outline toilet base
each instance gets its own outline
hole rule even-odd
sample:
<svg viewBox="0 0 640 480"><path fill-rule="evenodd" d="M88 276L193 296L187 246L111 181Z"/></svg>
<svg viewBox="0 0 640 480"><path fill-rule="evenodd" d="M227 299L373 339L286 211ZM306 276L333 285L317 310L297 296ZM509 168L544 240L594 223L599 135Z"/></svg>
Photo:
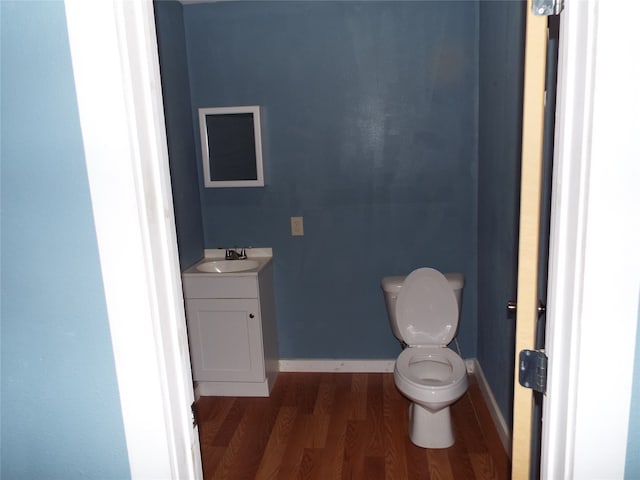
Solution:
<svg viewBox="0 0 640 480"><path fill-rule="evenodd" d="M423 448L446 448L452 446L455 441L451 422L450 407L446 407L434 413L420 405L412 402L409 407L409 435L412 442L416 445Z"/></svg>

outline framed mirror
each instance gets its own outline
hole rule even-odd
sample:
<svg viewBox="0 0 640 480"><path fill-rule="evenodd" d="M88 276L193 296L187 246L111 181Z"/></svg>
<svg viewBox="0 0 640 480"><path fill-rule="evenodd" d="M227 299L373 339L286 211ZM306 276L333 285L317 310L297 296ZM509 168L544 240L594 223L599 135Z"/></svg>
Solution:
<svg viewBox="0 0 640 480"><path fill-rule="evenodd" d="M236 187L260 187L265 185L264 180L261 137L260 106L239 106L231 107L198 108L204 179L205 188Z"/></svg>

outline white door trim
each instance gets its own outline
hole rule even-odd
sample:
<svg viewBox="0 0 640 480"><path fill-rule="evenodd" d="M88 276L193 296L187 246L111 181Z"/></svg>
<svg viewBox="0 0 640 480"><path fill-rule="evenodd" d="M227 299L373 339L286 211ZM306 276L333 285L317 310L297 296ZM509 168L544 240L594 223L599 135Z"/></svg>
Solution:
<svg viewBox="0 0 640 480"><path fill-rule="evenodd" d="M193 429L190 408L193 396L168 165L168 157L152 2L66 0L65 6L78 103L116 370L131 475L132 479L201 479L202 475L197 429Z"/></svg>
<svg viewBox="0 0 640 480"><path fill-rule="evenodd" d="M550 360L547 398L544 407L543 440L541 477L548 479L623 478L633 374L640 273L640 221L637 213L640 197L638 186L640 149L638 143L640 101L637 86L640 82L638 63L629 61L628 49L640 43L636 22L640 9L636 2L607 2L606 8L597 2L567 2L562 14L551 235L546 346Z"/></svg>
<svg viewBox="0 0 640 480"><path fill-rule="evenodd" d="M593 42L589 42L591 28L585 2L582 9L568 4L562 15L559 62L554 164L548 275L546 351L551 358L544 412L541 469L541 478L555 479L572 478L569 459L573 458L575 425L577 360L579 347L578 329L581 311L582 283L574 280L583 278L586 225L585 211L588 198L587 178L590 161L588 139L592 113L591 95L593 72Z"/></svg>

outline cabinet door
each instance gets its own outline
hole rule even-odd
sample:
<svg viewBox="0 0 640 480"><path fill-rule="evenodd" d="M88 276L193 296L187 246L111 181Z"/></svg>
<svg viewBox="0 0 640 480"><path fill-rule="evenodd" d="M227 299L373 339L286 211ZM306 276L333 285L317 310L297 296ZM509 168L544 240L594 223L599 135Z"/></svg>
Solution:
<svg viewBox="0 0 640 480"><path fill-rule="evenodd" d="M227 382L242 381L264 381L265 375L258 299L187 299L186 304L190 347L194 380L199 381L223 381Z"/></svg>

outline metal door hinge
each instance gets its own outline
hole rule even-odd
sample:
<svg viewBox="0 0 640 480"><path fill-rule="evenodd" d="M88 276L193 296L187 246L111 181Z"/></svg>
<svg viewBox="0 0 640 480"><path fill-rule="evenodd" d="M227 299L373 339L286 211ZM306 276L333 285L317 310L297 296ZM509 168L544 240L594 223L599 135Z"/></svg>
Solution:
<svg viewBox="0 0 640 480"><path fill-rule="evenodd" d="M533 0L532 5L532 11L534 15L541 16L559 15L564 7L564 0Z"/></svg>
<svg viewBox="0 0 640 480"><path fill-rule="evenodd" d="M519 382L523 387L530 388L537 392L546 393L547 373L547 369L548 359L544 352L540 350L521 350L519 356Z"/></svg>
<svg viewBox="0 0 640 480"><path fill-rule="evenodd" d="M512 300L511 300L507 302L507 310L509 314L513 314L517 313L517 302ZM540 318L546 311L546 305L541 301L543 300L539 300L539 302L537 310L538 314L538 318Z"/></svg>

